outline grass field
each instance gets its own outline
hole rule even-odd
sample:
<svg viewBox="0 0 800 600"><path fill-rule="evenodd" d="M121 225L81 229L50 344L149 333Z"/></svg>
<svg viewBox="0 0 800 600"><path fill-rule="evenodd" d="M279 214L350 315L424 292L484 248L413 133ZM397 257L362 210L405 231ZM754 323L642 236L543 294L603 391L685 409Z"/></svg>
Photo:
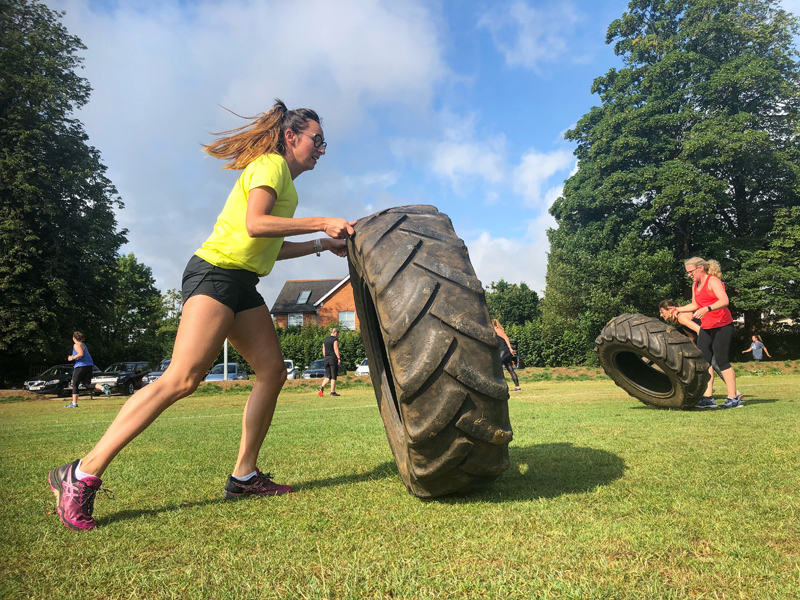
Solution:
<svg viewBox="0 0 800 600"><path fill-rule="evenodd" d="M64 400L24 401L11 395L0 402L0 469L3 533L0 540L0 598L234 598L637 598L799 598L800 590L800 376L797 367L738 379L746 401L745 409L709 412L656 411L632 400L605 378L546 378L530 375L509 402L514 438L510 446L511 468L491 488L466 496L424 501L409 496L398 477L371 388L361 385L341 386L342 398L320 398L302 386L284 391L261 460L279 482L295 485L294 495L229 503L222 500L222 488L236 455L244 394L210 390L177 403L124 451L107 471L103 485L114 490L115 500L98 495L95 513L99 528L84 534L65 529L52 512L54 500L46 482L47 470L84 454L103 432L125 399L82 400L80 410L63 410Z"/></svg>

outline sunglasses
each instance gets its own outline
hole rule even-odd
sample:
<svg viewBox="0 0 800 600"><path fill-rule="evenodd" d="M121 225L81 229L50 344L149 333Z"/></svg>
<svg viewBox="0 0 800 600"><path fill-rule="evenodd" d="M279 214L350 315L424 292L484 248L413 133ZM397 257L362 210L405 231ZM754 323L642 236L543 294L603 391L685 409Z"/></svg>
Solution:
<svg viewBox="0 0 800 600"><path fill-rule="evenodd" d="M691 277L695 271L703 267L695 267L694 269L687 271L687 277Z"/></svg>

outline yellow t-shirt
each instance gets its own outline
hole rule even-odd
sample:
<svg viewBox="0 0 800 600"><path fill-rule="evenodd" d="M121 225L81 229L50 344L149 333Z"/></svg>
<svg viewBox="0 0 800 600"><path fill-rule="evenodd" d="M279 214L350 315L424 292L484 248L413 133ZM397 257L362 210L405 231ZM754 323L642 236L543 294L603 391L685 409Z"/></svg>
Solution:
<svg viewBox="0 0 800 600"><path fill-rule="evenodd" d="M252 162L245 168L232 190L210 236L194 254L220 268L243 269L265 276L271 271L283 242L283 238L274 238L250 237L247 232L245 222L249 190L266 185L276 191L277 200L271 212L273 216L293 218L298 202L298 196L287 164L282 156L275 154L265 154Z"/></svg>

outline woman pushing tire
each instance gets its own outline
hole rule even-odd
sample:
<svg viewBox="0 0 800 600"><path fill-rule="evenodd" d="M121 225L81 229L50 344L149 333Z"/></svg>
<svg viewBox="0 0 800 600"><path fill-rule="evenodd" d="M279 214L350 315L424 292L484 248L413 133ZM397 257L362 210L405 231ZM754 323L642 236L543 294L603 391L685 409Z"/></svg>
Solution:
<svg viewBox="0 0 800 600"><path fill-rule="evenodd" d="M449 218L431 206L416 205L389 209L359 220L348 246L351 280L364 343L374 387L388 439L402 479L410 493L418 497L433 497L486 485L496 480L509 466L508 445L512 437L507 402L509 395L503 374L495 333L491 326L483 288L474 273L463 241L456 236Z"/></svg>

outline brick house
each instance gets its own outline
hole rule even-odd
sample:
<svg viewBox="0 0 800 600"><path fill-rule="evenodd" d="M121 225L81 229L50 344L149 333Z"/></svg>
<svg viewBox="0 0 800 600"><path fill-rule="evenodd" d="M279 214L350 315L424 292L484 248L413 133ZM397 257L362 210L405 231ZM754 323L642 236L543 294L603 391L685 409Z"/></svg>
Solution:
<svg viewBox="0 0 800 600"><path fill-rule="evenodd" d="M359 329L360 325L356 314L352 287L349 275L342 279L308 280L287 280L270 310L276 327L286 328L292 326L314 324L326 326L339 322L347 329Z"/></svg>

